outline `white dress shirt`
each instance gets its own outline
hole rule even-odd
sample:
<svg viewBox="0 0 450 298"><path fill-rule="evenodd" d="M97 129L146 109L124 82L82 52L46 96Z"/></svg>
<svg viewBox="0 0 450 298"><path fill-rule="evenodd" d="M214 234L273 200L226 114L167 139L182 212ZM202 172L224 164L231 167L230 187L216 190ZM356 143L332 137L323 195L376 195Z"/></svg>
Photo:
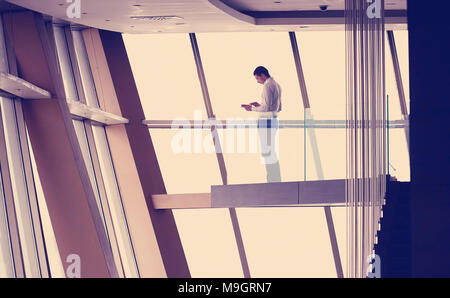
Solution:
<svg viewBox="0 0 450 298"><path fill-rule="evenodd" d="M260 106L256 107L252 105L252 111L260 112L260 117L271 117L276 116L279 111L281 111L281 88L279 84L271 77L270 77L265 80L263 87Z"/></svg>

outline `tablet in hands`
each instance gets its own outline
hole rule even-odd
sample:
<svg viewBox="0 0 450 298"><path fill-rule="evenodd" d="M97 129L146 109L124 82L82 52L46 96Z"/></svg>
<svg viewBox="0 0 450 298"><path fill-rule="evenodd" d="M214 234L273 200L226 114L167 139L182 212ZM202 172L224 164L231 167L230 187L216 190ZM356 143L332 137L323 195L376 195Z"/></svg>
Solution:
<svg viewBox="0 0 450 298"><path fill-rule="evenodd" d="M251 111L251 105L247 104L242 104L241 107L243 107L245 110L250 111Z"/></svg>

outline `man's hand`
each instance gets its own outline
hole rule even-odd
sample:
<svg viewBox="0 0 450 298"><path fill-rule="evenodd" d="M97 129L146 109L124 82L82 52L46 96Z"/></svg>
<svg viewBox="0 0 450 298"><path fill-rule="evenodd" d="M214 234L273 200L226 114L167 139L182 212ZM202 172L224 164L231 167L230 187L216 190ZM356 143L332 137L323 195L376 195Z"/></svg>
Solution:
<svg viewBox="0 0 450 298"><path fill-rule="evenodd" d="M252 109L251 105L243 104L240 106L246 109L244 110L251 111Z"/></svg>
<svg viewBox="0 0 450 298"><path fill-rule="evenodd" d="M256 107L259 107L261 105L257 102L253 102L249 104L252 105Z"/></svg>

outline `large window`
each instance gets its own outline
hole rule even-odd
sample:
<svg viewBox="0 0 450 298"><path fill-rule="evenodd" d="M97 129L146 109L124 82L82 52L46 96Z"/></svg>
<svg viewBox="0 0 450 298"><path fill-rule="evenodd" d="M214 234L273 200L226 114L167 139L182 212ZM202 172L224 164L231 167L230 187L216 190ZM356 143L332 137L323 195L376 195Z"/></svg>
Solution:
<svg viewBox="0 0 450 298"><path fill-rule="evenodd" d="M181 118L192 119L194 116L194 111L201 111L203 119L207 119L204 107L200 85L197 74L195 63L192 55L192 51L187 34L178 34L162 35L154 34L152 35L123 35L132 69L135 77L139 78L136 82L144 112L147 119L158 120Z"/></svg>
<svg viewBox="0 0 450 298"><path fill-rule="evenodd" d="M262 65L268 69L272 77L282 86L282 110L279 114L279 120L300 120L304 118L304 112L300 90L289 37L286 32L242 32L240 33L203 33L197 34L199 48L204 68L212 105L217 118L222 119L257 119L257 113L253 112L249 113L241 108L241 104L261 100L262 85L256 82L253 72L256 67ZM227 128L223 133L221 143L224 150L229 183L233 184L244 183L261 183L266 181L265 165L261 163L258 130L254 128L245 129L237 128L231 132ZM280 129L278 133L279 142L278 151L282 181L292 181L303 179L304 173L304 137L302 129ZM238 143L242 134L245 138L246 150L241 152ZM235 135L233 144L226 136ZM249 147L255 144L255 148Z"/></svg>
<svg viewBox="0 0 450 298"><path fill-rule="evenodd" d="M391 176L395 176L400 181L410 181L410 174L409 153L407 140L404 129L389 129L389 172ZM388 107L389 111L388 116L389 120L399 120L403 118L394 70L388 41L386 39L386 93L388 97ZM409 68L408 45L408 31L395 31L394 35L398 56L398 60L400 68L408 116L410 111L409 84Z"/></svg>
<svg viewBox="0 0 450 298"><path fill-rule="evenodd" d="M3 181L3 177L0 177L0 184L1 182L0 189L0 278L14 277L14 273L11 247L10 246L10 235L7 218L7 214L5 197Z"/></svg>
<svg viewBox="0 0 450 298"><path fill-rule="evenodd" d="M256 113L249 113L240 108L241 104L260 100L262 85L258 84L253 76L253 72L256 67L262 65L268 68L271 75L282 86L282 111L279 115L280 119L303 119L303 110L300 91L291 47L288 34L284 32L245 32L241 33L201 33L197 34L198 43L210 94L211 100L216 116L221 119L232 118L245 118L256 117Z"/></svg>
<svg viewBox="0 0 450 298"><path fill-rule="evenodd" d="M115 172L104 127L97 123L93 124L90 120L74 119L73 123L74 127L96 200L98 208L120 277L138 277L139 273L133 247L132 240L120 194L120 190L117 183ZM78 100L91 107L99 108L99 103L82 35L80 31L73 31L60 27L54 26L59 61L61 66L66 95L69 100ZM77 64L78 68L72 66ZM78 76L79 80L74 79Z"/></svg>
<svg viewBox="0 0 450 298"><path fill-rule="evenodd" d="M252 71L259 65L265 65L282 87L282 110L279 120L297 120L297 127L279 129L279 157L283 181L319 180L314 161L314 154L320 154L326 179L345 178L345 129L316 129L319 152L314 152L309 138L301 126L305 113L290 41L288 33L204 33L196 35L213 112L218 120L255 120L258 114L246 112L241 108L241 104L260 100L262 86L257 84ZM276 276L336 276L330 242L323 208L288 208L239 208L238 216L251 273L254 277ZM204 120L205 107L197 103L202 96L198 81L192 49L187 35L169 35L162 37L125 35L126 45L141 98L148 120L173 120L179 115L194 121L198 107ZM242 271L228 211L223 209L208 210L175 210L174 213L191 272L193 277L220 276L242 276ZM221 184L219 166L214 149L208 152L205 147L211 146L211 135L208 129L185 129L188 150L174 150L174 144L179 144L184 129L155 129L150 130L165 184L168 193L183 193L210 192L210 185ZM331 51L326 59L321 58L322 53L318 54L312 63L306 63L305 69L307 86L312 85L315 91L309 95L315 119L345 120L344 64L336 61L331 67L326 63L344 57L344 35L335 33L322 34L321 40L333 36L332 44L340 39L341 45L335 54L326 43L317 45L317 39L310 37L304 42L309 44L309 54L315 47L324 45L322 52ZM261 163L257 128L227 128L217 130L224 155L229 184L244 183L260 183L266 181L265 166ZM175 61L182 74L188 69L195 80L184 93L191 95L182 106L172 105L168 107L165 102L154 101L149 106L143 94L151 94L151 89L158 93L161 87L173 81L169 77L156 88L151 87L152 72L160 69L163 62L168 69L172 67L167 60L178 57ZM345 217L337 216L339 223L336 227L340 249L345 249ZM324 90L320 83L323 72L334 79L333 85L343 85L336 89L329 87ZM139 54L142 49L158 54L158 62ZM195 135L203 141L200 150L195 151ZM333 210L333 214L346 215L338 208ZM163 44L167 47L164 53L157 51ZM332 106L327 103L332 97L335 102ZM178 48L167 46L178 43ZM163 81L163 75L156 79ZM302 59L308 59L305 53ZM300 43L301 51L304 44Z"/></svg>
<svg viewBox="0 0 450 298"><path fill-rule="evenodd" d="M304 128L305 111L289 35L283 32L197 33L196 37L212 108L217 120L248 120L257 118L257 114L243 111L241 104L260 100L261 88L253 76L253 70L260 65L266 66L282 88L282 109L279 120L295 120L297 126L279 129L279 156L282 181L330 179L346 179L346 142L345 121L346 117L345 62L345 32L303 31L296 34L310 106L313 119L327 124L314 128L315 139L310 137L308 129ZM285 208L239 208L237 212L251 274L255 277L337 276L323 208ZM148 120L173 120L179 117L194 120L196 109L206 119L194 56L187 33L161 35L123 35L144 109ZM193 277L218 276L242 276L227 210L215 210L175 210L174 214ZM210 192L210 185L221 184L219 167L214 150L207 152L203 149L194 153L194 145L190 143L190 152L174 152L173 140L182 133L183 128L175 130L152 127L150 131L168 194L181 193ZM228 177L228 184L262 183L266 181L265 167L260 161L258 135L255 128L226 128L218 131ZM341 260L345 272L346 244L346 208L331 207ZM206 129L184 129L193 137L196 133L210 146L210 132ZM401 150L398 156L391 151L392 159L405 161L405 147L400 143ZM177 67L176 77L190 84L176 85L171 73ZM405 53L407 43L401 37L398 41L400 52ZM187 94L184 104L178 104L178 91ZM405 59L402 55L400 64L406 78ZM390 120L400 120L402 116L391 112ZM225 237L215 239L214 230L222 232ZM395 84L394 77L388 74L385 80ZM256 138L256 149L251 147L252 138ZM239 137L244 139L243 148L238 145ZM167 86L178 86L173 90L164 90ZM400 128L391 135L403 133ZM225 245L224 238L233 243ZM229 266L221 267L224 260ZM154 98L166 98L162 102ZM221 260L217 260L219 254L223 256Z"/></svg>
<svg viewBox="0 0 450 298"><path fill-rule="evenodd" d="M205 148L213 148L211 136L209 131L200 129L186 130L159 130L155 129L150 132L158 159L158 162L161 169L167 193L183 193L210 192L210 186L222 184L216 155L213 153L205 153ZM201 140L202 147L196 148L193 142L188 141L194 138L194 134L198 134L198 136Z"/></svg>
<svg viewBox="0 0 450 298"><path fill-rule="evenodd" d="M308 95L310 101L311 109L314 119L327 120L346 120L345 81L345 35L344 31L310 31L308 32L298 32L296 35L303 68Z"/></svg>
<svg viewBox="0 0 450 298"><path fill-rule="evenodd" d="M174 210L174 214L177 226L192 278L202 277L243 277L239 256L232 228L228 210L224 209L198 209L196 210Z"/></svg>
<svg viewBox="0 0 450 298"><path fill-rule="evenodd" d="M241 208L237 210L242 228L242 232L252 277L260 278L271 277L336 277L336 273L330 241L323 208L300 208L279 207L275 208ZM341 259L344 263L346 239L345 208L335 207L333 213Z"/></svg>
<svg viewBox="0 0 450 298"><path fill-rule="evenodd" d="M42 226L31 165L28 143L22 110L21 99L10 97L0 96L0 115L0 147L1 188L0 195L0 250L0 277L48 277L49 273L47 268L46 251L42 230ZM3 28L0 24L0 71L4 73L10 73Z"/></svg>
<svg viewBox="0 0 450 298"><path fill-rule="evenodd" d="M39 176L36 165L34 155L30 141L28 140L33 172L33 176L35 181L37 198L38 198L39 208L40 217L42 221L42 226L45 242L47 253L47 258L51 276L53 278L63 278L66 276L64 271L63 264L58 248L58 246L51 221L44 194Z"/></svg>

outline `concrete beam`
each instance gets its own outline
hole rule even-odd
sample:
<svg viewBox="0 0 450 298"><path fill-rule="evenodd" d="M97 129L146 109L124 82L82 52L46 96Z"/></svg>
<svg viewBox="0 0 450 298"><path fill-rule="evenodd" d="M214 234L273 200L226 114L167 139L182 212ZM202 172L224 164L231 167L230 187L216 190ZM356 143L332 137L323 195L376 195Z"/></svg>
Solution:
<svg viewBox="0 0 450 298"><path fill-rule="evenodd" d="M18 77L11 74L5 73L0 73L0 89L6 92L14 95L21 98L26 99L51 99L51 94L47 91L32 84Z"/></svg>
<svg viewBox="0 0 450 298"><path fill-rule="evenodd" d="M106 125L128 124L126 123L130 122L125 118L115 114L106 112L100 109L89 106L78 101L71 100L67 100L68 105L70 113L74 116L80 117L83 119L87 119Z"/></svg>
<svg viewBox="0 0 450 298"><path fill-rule="evenodd" d="M305 207L322 206L345 206L345 179L339 179L336 180L302 181L247 184L221 185L215 185L211 186L211 193L173 194L158 194L152 195L152 201L155 209L188 209L211 208L259 207L278 206L301 206Z"/></svg>

